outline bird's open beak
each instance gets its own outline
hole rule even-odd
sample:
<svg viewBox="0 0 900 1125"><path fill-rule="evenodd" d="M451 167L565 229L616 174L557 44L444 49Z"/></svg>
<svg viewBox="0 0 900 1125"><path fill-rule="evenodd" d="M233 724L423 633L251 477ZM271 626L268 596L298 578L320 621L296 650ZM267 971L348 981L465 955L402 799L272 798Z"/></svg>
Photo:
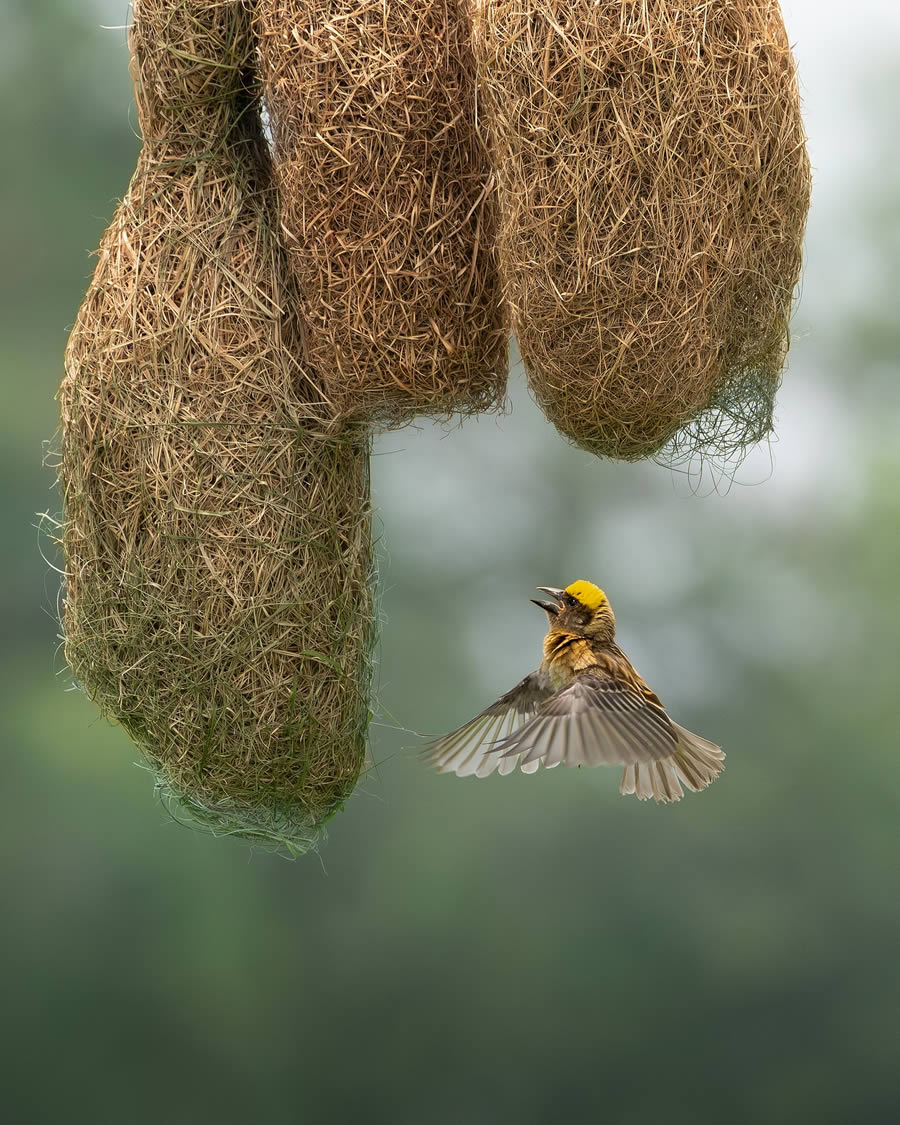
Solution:
<svg viewBox="0 0 900 1125"><path fill-rule="evenodd" d="M550 595L555 601L551 602L535 599L531 599L533 603L549 614L555 616L559 610L559 603L564 592L562 589L547 587L536 587L541 592Z"/></svg>

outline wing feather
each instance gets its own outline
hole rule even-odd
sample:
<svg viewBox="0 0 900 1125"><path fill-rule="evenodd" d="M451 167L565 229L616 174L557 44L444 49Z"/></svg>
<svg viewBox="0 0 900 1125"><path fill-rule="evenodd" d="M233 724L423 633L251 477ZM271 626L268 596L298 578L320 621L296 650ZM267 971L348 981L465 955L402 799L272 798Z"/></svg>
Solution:
<svg viewBox="0 0 900 1125"><path fill-rule="evenodd" d="M485 777L496 771L505 776L519 767L523 773L533 774L540 767L621 764L625 767L620 787L622 793L666 803L681 800L684 786L696 792L704 789L722 772L724 755L720 747L672 722L655 696L599 671L584 672L564 688L553 693L547 675L539 669L463 726L428 745L424 757L440 771Z"/></svg>
<svg viewBox="0 0 900 1125"><path fill-rule="evenodd" d="M492 752L497 745L511 736L518 727L532 718L552 693L547 675L540 669L527 676L490 706L463 725L427 745L422 757L440 772L453 772L460 776L486 777L499 768L502 775L513 771L517 764L517 758L509 761Z"/></svg>
<svg viewBox="0 0 900 1125"><path fill-rule="evenodd" d="M625 767L619 791L624 795L635 794L641 800L653 798L660 803L676 802L683 797L682 784L694 792L700 792L713 782L723 769L724 753L719 746L672 723L679 743L674 754L667 758L647 764L639 763Z"/></svg>
<svg viewBox="0 0 900 1125"><path fill-rule="evenodd" d="M504 758L517 757L523 765L543 761L545 766L650 763L672 756L679 741L673 725L663 710L629 685L599 673L582 675L550 697L530 720L490 749Z"/></svg>

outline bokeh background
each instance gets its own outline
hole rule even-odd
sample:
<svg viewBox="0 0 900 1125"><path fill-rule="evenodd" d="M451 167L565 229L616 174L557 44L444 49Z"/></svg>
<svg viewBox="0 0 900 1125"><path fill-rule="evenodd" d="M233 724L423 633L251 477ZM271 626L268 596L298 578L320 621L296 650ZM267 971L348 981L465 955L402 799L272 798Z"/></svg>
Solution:
<svg viewBox="0 0 900 1125"><path fill-rule="evenodd" d="M124 44L125 0L5 0L0 48L2 405L0 409L0 846L3 905L3 1102L10 1121L141 1125L265 1121L430 1125L599 1120L618 1123L884 1123L900 1116L900 426L900 158L897 151L900 9L892 0L784 0L785 16L799 61L816 183L803 290L778 417L778 440L748 460L735 478L598 462L566 445L532 406L517 371L510 414L447 431L426 425L381 437L374 462L384 623L372 770L334 824L323 853L293 862L186 830L168 818L124 733L102 721L70 684L57 647L57 576L36 513L59 511L43 442L52 447L62 350L91 269L90 256L132 171L138 144ZM619 615L621 642L681 722L725 744L729 768L711 791L666 808L620 799L616 771L565 771L481 782L433 776L414 759L415 731L439 733L481 708L534 665L544 619L527 601L535 584L563 584L581 576L603 583Z"/></svg>

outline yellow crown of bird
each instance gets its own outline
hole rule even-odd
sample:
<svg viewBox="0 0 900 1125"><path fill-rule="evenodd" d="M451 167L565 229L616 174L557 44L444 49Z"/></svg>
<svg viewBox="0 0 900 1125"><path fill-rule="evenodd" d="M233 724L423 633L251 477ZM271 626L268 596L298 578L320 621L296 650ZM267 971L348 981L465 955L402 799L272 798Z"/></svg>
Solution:
<svg viewBox="0 0 900 1125"><path fill-rule="evenodd" d="M600 607L607 599L604 591L594 584L584 580L577 580L565 588L565 592L575 598L588 609L594 611Z"/></svg>

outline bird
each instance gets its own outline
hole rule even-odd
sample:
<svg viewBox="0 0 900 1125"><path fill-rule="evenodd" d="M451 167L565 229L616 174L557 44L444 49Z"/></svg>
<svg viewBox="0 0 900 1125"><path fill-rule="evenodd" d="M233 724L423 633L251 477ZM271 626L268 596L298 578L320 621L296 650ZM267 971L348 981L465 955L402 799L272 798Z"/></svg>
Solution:
<svg viewBox="0 0 900 1125"><path fill-rule="evenodd" d="M678 802L684 794L683 785L696 793L708 787L724 769L722 748L676 723L615 641L616 620L606 592L591 582L579 579L564 588L536 587L551 600L530 599L547 614L548 624L540 666L483 711L457 729L429 743L423 752L426 761L442 773L481 777L513 773L517 765L524 774L558 766L624 765L620 793L660 803Z"/></svg>

